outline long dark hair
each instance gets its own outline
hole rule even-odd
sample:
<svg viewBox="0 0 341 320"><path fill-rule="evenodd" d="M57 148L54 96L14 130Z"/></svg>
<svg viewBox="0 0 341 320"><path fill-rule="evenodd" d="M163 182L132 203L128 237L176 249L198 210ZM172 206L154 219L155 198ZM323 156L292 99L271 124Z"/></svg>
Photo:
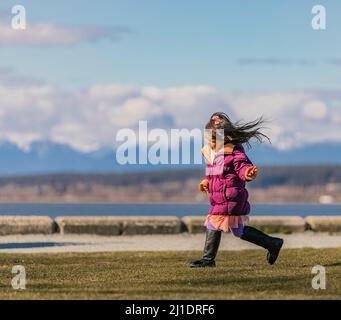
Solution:
<svg viewBox="0 0 341 320"><path fill-rule="evenodd" d="M261 126L267 121L262 117L261 117L253 121L244 123L239 122L233 123L230 119L225 113L221 112L216 112L211 116L210 120L206 126L206 129L212 130L212 137L215 141L216 138L217 130L224 130L224 144L231 143L236 145L240 145L245 144L251 149L250 141L253 137L254 138L261 143L265 140L271 142L269 137L260 131L265 127ZM215 123L215 118L219 119L219 123Z"/></svg>

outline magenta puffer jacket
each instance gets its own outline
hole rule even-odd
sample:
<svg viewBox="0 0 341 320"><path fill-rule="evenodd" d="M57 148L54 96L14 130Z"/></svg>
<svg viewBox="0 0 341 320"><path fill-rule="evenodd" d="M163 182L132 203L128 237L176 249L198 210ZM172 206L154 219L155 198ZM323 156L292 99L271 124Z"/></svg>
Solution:
<svg viewBox="0 0 341 320"><path fill-rule="evenodd" d="M226 145L222 151L217 153L212 164L210 153L211 154L210 146L205 146L202 152L206 160L206 178L209 182L208 190L209 189L211 207L210 214L215 215L226 215L237 216L248 215L250 212L250 205L248 201L248 190L245 188L246 184L245 171L253 165L249 158L248 158L242 145Z"/></svg>

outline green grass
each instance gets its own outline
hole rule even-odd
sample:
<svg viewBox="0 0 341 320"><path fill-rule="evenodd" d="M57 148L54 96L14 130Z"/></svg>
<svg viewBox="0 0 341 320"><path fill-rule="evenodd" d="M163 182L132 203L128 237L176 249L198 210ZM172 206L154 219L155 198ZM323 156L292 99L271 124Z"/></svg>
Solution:
<svg viewBox="0 0 341 320"><path fill-rule="evenodd" d="M199 252L100 253L96 254L40 254L24 255L0 254L0 299L341 299L341 248L315 250L311 249L283 250L278 263L274 266L269 266L265 261L265 251L257 250L225 252L220 252L217 261L218 265L217 269L189 269L187 264L190 259L200 257ZM27 275L27 290L14 291L11 286L11 280L13 276L11 272L12 266L19 264L25 266ZM312 267L317 264L325 266L327 274L327 285L326 290L314 290L311 286L311 281L314 276L311 272Z"/></svg>

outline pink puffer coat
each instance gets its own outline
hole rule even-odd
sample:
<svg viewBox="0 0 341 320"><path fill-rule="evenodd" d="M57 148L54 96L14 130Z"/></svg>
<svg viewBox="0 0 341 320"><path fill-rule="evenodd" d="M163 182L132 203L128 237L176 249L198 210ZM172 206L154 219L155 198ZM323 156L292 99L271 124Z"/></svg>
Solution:
<svg viewBox="0 0 341 320"><path fill-rule="evenodd" d="M217 153L212 164L211 155L211 149L208 145L203 148L202 152L206 160L206 178L209 182L208 190L209 189L211 207L210 214L215 215L224 215L239 216L248 215L250 212L250 205L248 201L248 192L245 187L246 183L245 173L247 169L253 165L249 158L248 158L242 145L235 146L231 144L225 146L223 151Z"/></svg>

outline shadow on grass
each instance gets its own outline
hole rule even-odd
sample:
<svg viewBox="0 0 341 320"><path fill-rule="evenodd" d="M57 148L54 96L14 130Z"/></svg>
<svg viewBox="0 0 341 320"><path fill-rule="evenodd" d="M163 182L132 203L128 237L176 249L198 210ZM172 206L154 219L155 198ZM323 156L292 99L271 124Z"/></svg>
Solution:
<svg viewBox="0 0 341 320"><path fill-rule="evenodd" d="M51 242L32 242L28 243L1 243L0 246L0 250L9 249L23 249L38 248L55 247L59 247L71 245L79 245L76 243L69 243Z"/></svg>
<svg viewBox="0 0 341 320"><path fill-rule="evenodd" d="M336 263L325 264L322 266L327 267L336 267L341 266L341 262L334 262Z"/></svg>
<svg viewBox="0 0 341 320"><path fill-rule="evenodd" d="M290 276L286 277L282 276L272 277L270 278L266 276L260 277L261 276L255 277L238 278L214 279L196 279L172 280L172 285L183 286L199 287L204 286L222 286L226 285L237 286L243 286L247 287L255 285L260 286L260 287L265 286L267 289L280 286L283 286L283 282L288 286L296 284L300 281L304 280L302 276L298 275L299 276ZM157 283L161 285L166 285L170 283L167 281L157 281Z"/></svg>

